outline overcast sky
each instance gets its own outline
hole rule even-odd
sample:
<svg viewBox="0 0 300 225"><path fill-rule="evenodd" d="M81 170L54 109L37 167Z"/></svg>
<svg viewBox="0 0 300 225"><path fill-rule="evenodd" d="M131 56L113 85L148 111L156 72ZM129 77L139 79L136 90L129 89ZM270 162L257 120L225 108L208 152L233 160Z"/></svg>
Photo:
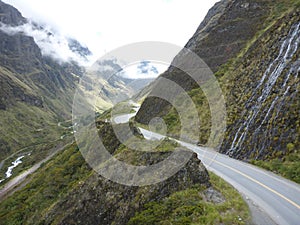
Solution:
<svg viewBox="0 0 300 225"><path fill-rule="evenodd" d="M3 1L17 7L25 17L51 25L65 35L69 35L75 38L89 47L95 55L101 56L108 51L126 44L143 41L160 41L167 42L181 46L184 46L191 37L208 11L217 0L136 0L86 0L82 1L74 0L5 0Z"/></svg>

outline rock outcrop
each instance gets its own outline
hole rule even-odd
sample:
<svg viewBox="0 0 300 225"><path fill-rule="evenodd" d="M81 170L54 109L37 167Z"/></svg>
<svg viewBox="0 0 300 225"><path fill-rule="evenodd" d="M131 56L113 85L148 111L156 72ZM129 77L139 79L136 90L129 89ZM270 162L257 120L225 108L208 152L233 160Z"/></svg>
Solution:
<svg viewBox="0 0 300 225"><path fill-rule="evenodd" d="M201 185L208 188L210 185L208 172L194 153L193 156L184 167L179 170L176 174L166 180L156 184L152 185L137 187L139 186L127 186L113 182L95 173L73 190L69 192L67 196L60 200L50 209L45 218L41 218L44 224L52 224L54 220L56 224L71 224L76 222L76 224L103 224L101 225L116 224L123 225L127 224L130 218L134 216L136 212L143 210L145 204L154 201L159 201L173 193L193 187L195 185ZM115 154L118 150L118 154L122 154L119 148L121 144L115 135L111 124L101 122L98 124L99 130L99 135L111 154ZM167 152L149 153L145 152L141 154L133 153L135 155L124 153L123 160L132 161L132 157L138 162L147 165L157 163L162 160L171 153L172 149Z"/></svg>

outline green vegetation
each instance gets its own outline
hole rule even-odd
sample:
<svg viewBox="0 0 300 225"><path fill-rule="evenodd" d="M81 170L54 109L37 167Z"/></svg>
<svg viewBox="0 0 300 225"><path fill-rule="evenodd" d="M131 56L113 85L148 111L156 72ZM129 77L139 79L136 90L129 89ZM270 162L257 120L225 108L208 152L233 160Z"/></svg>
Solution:
<svg viewBox="0 0 300 225"><path fill-rule="evenodd" d="M114 154L117 159L121 161L123 161L131 165L139 166L142 165L148 165L149 163L149 159L151 158L152 163L155 162L161 161L163 160L170 155L170 154L175 148L179 146L178 142L173 141L168 138L163 139L165 140L159 141L149 141L147 145L143 144L145 142L139 143L130 142L130 146L134 146L135 149L143 149L143 151L138 151L129 149L129 148L122 144L120 146L116 152ZM148 155L148 157L144 156Z"/></svg>
<svg viewBox="0 0 300 225"><path fill-rule="evenodd" d="M281 38L287 34L293 24L297 23L299 18L296 12L295 4L300 1L281 1L273 7L273 13L267 21L263 30L259 31L255 37L251 40L247 46L232 63L219 79L227 102L227 128L225 142L222 147L224 152L229 148L242 120L246 119L245 112L245 104L254 93L253 78L257 79L256 83L263 74L268 64L263 62L271 62L278 53ZM293 142L295 148L299 148L299 138L300 125L299 114L296 113L299 108L299 94L289 94L283 99L283 94L282 85L284 76L280 76L276 82L270 95L263 104L260 114L253 123L256 126L251 127L248 135L239 154L248 158L258 158L270 162L280 161L284 155L289 155L291 152L289 142ZM276 107L270 111L268 119L262 126L260 133L255 133L255 128L259 127L262 121L274 99L279 97L282 106L278 112ZM297 93L299 78L297 79L291 79L287 82L290 87L290 93ZM255 90L259 94L261 90ZM265 168L270 168L270 166L265 166ZM283 72L285 75L288 71ZM246 107L250 108L251 104Z"/></svg>
<svg viewBox="0 0 300 225"><path fill-rule="evenodd" d="M78 185L79 182L89 176L91 171L82 157L75 144L73 144L56 157L40 168L37 174L32 175L31 180L23 189L17 192L0 203L0 224L35 224L35 221L39 221L41 217L45 215L48 209L51 209L51 205L63 197L71 189Z"/></svg>
<svg viewBox="0 0 300 225"><path fill-rule="evenodd" d="M298 0L280 0L275 6L273 10L273 13L274 17L279 16L281 16L287 12L290 12L294 10L295 8L300 7L300 1Z"/></svg>
<svg viewBox="0 0 300 225"><path fill-rule="evenodd" d="M11 166L11 162L15 161L14 160L20 156L25 156L22 160L22 164L18 165L13 171L13 175L10 177L12 178L21 172L27 169L33 165L35 163L43 159L49 154L49 150L53 148L54 147L54 143L51 143L47 144L39 144L24 148L12 155L3 162L3 166L0 170L0 179L4 179L5 177L5 171L6 173L8 167ZM5 180L0 184L1 186L5 184L8 180Z"/></svg>
<svg viewBox="0 0 300 225"><path fill-rule="evenodd" d="M48 143L52 141L58 140L65 130L61 127L57 126L58 119L56 115L52 114L45 110L38 107L29 107L24 103L16 103L16 107L6 110L1 112L0 128L1 140L8 142L12 149L1 151L0 160L5 158L16 149L32 145L43 143Z"/></svg>
<svg viewBox="0 0 300 225"><path fill-rule="evenodd" d="M277 56L283 39L288 33L291 28L291 26L299 22L299 14L300 0L279 0L277 1L263 1L262 4L266 8L265 13L265 18L260 21L261 26L257 26L255 33L247 42L236 57L229 60L219 68L215 75L219 82L225 98L227 110L227 126L224 143L221 147L221 152L226 152L231 146L234 137L240 126L247 117L247 109L250 109L255 103L245 104L256 91L258 98L261 89L255 90L255 85L257 84L266 70L270 62ZM299 95L299 76L291 75L286 85L289 89L282 90L282 86L285 76L288 72L288 67L278 79L268 97L263 104L258 115L249 127L249 132L242 146L235 156L240 158L249 159L259 158L259 161L253 161L255 164L282 175L299 183L299 154L294 151L300 147L299 137L300 131L300 123L299 110L300 106ZM201 144L205 144L210 134L210 122L211 117L208 104L205 96L199 87L192 90L188 93L197 107L200 120L200 135L199 140ZM166 108L162 110L168 111L163 118L167 125L168 131L168 135L178 137L181 129L180 123L181 121L174 107L169 110ZM263 120L275 99L278 98L277 102L280 107L274 107L269 113L267 120ZM292 61L296 61L300 51L299 49L292 59ZM256 130L261 124L261 130ZM284 91L288 91L285 95ZM144 109L146 113L148 109Z"/></svg>
<svg viewBox="0 0 300 225"><path fill-rule="evenodd" d="M55 213L65 207L70 208L65 205L70 198L74 201L71 205L72 209L69 213L75 213L81 198L81 194L86 195L98 190L91 189L99 182L99 196L103 196L104 191L110 190L110 195L115 196L111 199L103 197L103 200L98 204L112 204L111 200L115 198L121 193L127 193L126 190L134 196L132 202L127 203L131 206L136 208L136 213L145 207L145 210L135 215L128 224L166 224L166 222L170 222L174 224L189 224L193 223L212 224L218 223L231 224L245 224L249 219L249 212L244 202L234 189L223 181L212 174L210 176L214 189L221 193L222 198L220 202L211 201L205 193L206 187L202 185L194 185L192 179L199 179L197 164L187 169L188 173L185 182L175 179L170 181L170 196L162 199L162 201L149 203L144 207L142 202L149 202L161 190L160 185L143 187L137 189L111 183L95 176L90 176L94 173L87 165L81 155L76 144L72 144L40 168L37 173L31 175L29 182L21 189L0 202L0 224L43 224L49 220L55 223L65 216L64 212ZM166 139L159 143L154 141L153 143L158 146L151 152L146 152L132 151L120 143L116 143L115 139L112 135L113 131L108 123L98 124L103 128L99 130L99 135L105 135L103 142L109 144L113 139L115 151L111 149L116 158L134 165L148 165L157 162L169 156L170 152L179 145L170 139ZM147 209L150 214L152 215L147 215ZM203 176L204 183L206 178ZM94 179L100 179L98 182Z"/></svg>
<svg viewBox="0 0 300 225"><path fill-rule="evenodd" d="M12 35L10 45L18 47L12 48L7 45L1 55L0 76L1 81L0 100L1 115L0 120L0 149L1 153L0 160L1 160L25 147L43 143L47 143L59 139L64 132L62 128L57 126L58 122L69 119L73 101L74 87L74 81L70 73L81 72L76 65L61 65L50 59L41 57L40 50L33 40L34 39L20 42ZM1 35L1 39L5 40L6 36ZM33 50L28 52L28 47ZM14 18L18 20L19 15Z"/></svg>
<svg viewBox="0 0 300 225"><path fill-rule="evenodd" d="M5 177L5 171L6 173L8 167L11 166L11 162L13 161L20 156L26 156L22 159L22 163L17 166L17 167L13 169L13 173L11 177L7 179L0 183L0 186L5 185L5 183L16 176L17 176L22 172L30 168L37 163L41 161L54 152L56 152L61 146L65 146L66 143L72 143L73 141L73 137L67 136L62 140L59 140L47 143L43 143L34 145L24 148L12 155L4 161L2 168L0 170L0 179L4 179Z"/></svg>
<svg viewBox="0 0 300 225"><path fill-rule="evenodd" d="M251 160L250 162L255 165L259 166L263 168L271 171L300 184L300 154L299 150L284 156L282 159L278 158L263 161L261 160Z"/></svg>
<svg viewBox="0 0 300 225"><path fill-rule="evenodd" d="M215 75L219 82L225 98L227 110L227 128L224 141L221 150L224 152L228 150L241 123L245 119L245 104L254 92L253 79L259 80L266 68L263 62L274 60L274 57L278 54L279 40L282 40L282 36L287 34L292 25L298 22L299 18L296 12L300 2L299 0L291 1L282 0L277 2L277 4L270 3L271 11L261 30L258 30L256 34L246 45L237 56L221 66ZM255 137L254 132L254 128L250 127L250 133L247 137L239 154L246 158L259 158L267 161L275 159L280 160L285 155L289 155L293 148L299 149L300 144L299 139L300 123L298 111L300 105L298 92L299 76L297 80L290 79L287 85L291 86L290 93L285 99L280 99L282 107L278 115L275 108L270 114L268 120L262 127L262 133ZM205 144L210 133L210 116L209 107L204 95L199 87L192 90L188 93L192 98L197 108L200 120L200 135L199 140L201 144ZM276 96L281 97L285 91L280 89L284 78L279 77L274 87L272 92L263 105L260 115L254 121L256 127L258 127ZM164 118L167 122L169 135L179 136L180 127L180 119L173 107ZM284 158L283 161L290 161ZM292 146L289 142L293 142Z"/></svg>
<svg viewBox="0 0 300 225"><path fill-rule="evenodd" d="M77 213L80 208L88 209L88 203L94 200L91 207L110 205L118 214L109 214L117 217L131 208L136 209L136 214L130 219L129 224L163 224L247 224L250 219L249 209L239 194L229 185L213 174L209 174L215 195L220 194L217 200L208 197L205 186L196 185L189 179L193 176L199 177L198 164L194 163L194 168L186 168L184 180L170 180L166 186L148 187L126 187L95 176L94 180L86 182L94 173L85 162L80 153L77 146L73 144L47 162L35 173L29 179L27 184L18 191L0 202L0 224L34 224L39 223L43 225L46 219L61 209L70 209L70 215ZM262 74L267 64L261 63L273 60L278 48L277 43L292 24L299 20L299 16L292 13L295 8L300 6L300 0L281 0L276 2L266 1L273 8L264 16L269 17L262 26L260 31L248 42L235 59L230 60L220 68L216 75L224 92L228 108L228 122L229 128L226 135L229 143L236 132L238 125L238 121L244 119L241 113L253 90L253 77L257 74ZM34 106L18 102L1 113L0 144L3 159L20 147L35 144L40 144L24 151L35 155L29 159L24 158L24 163L15 169L15 173L28 168L49 154L48 150L54 147L53 141L57 141L62 134L66 134L66 128L71 125L69 121L58 125L57 123L67 118L71 107L66 105L72 102L67 96L73 96L63 92L57 96L45 97L43 101L45 108ZM277 131L265 135L272 140L266 139L265 149L256 149L252 147L257 141L248 136L242 153L253 158L260 155L268 161L254 160L250 162L300 183L300 158L298 142L290 143L299 137L300 123L298 114L299 104L293 100L292 95L287 98L282 110L290 112L287 116L281 113L275 121L275 114L270 114L270 120L264 126L265 130ZM111 116L111 109L99 116L99 135L107 145L110 152L118 159L136 166L154 164L168 156L178 144L166 138L160 144L156 141L151 142L157 146L150 152L141 152L131 150L114 138L112 128L103 122ZM204 93L198 88L192 90L188 93L195 105L200 119L200 136L195 138L205 145L210 135L211 121L210 106ZM179 115L173 107L163 118L167 125L168 135L178 137L181 128ZM14 80L18 85L25 89L28 94L39 96L46 94L41 91L36 91L36 87ZM117 110L118 114L133 112L125 103L120 103ZM277 94L275 91L265 102L262 111L265 111ZM97 108L100 112L112 104L101 99L97 103L104 107ZM295 92L299 79L288 83L292 92ZM38 76L43 71L35 71L27 74L29 78ZM54 223L67 213L62 210L57 217L53 216ZM166 197L154 199L161 191ZM140 149L139 143L130 142L134 146ZM192 119L193 115L188 112L185 116ZM71 197L73 201L71 205L66 204ZM283 80L278 80L276 88L281 84ZM288 132L297 133L291 138ZM110 95L116 94L112 87ZM48 93L56 93L55 88ZM98 90L92 90L90 94L94 94ZM7 161L3 168L7 167L9 162ZM203 183L208 183L203 176ZM81 199L80 194L86 195ZM256 124L262 122L257 119ZM186 190L175 191L181 188ZM43 80L43 76L37 78ZM182 107L186 102L182 101ZM83 198L86 202L80 202ZM100 198L103 202L97 202Z"/></svg>
<svg viewBox="0 0 300 225"><path fill-rule="evenodd" d="M116 105L115 104L112 111L114 115L122 114L126 114L131 113L136 111L133 110L133 106L128 102L127 101L118 103Z"/></svg>
<svg viewBox="0 0 300 225"><path fill-rule="evenodd" d="M138 213L136 213L134 217L130 219L128 225L137 225L141 224L148 225L159 224L163 225L172 224L176 225L203 224L247 224L250 220L249 210L246 204L238 193L229 185L220 178L211 173L210 175L212 186L213 184L214 189L221 193L225 199L225 201L216 202L212 202L205 199L204 188L199 186L195 186L186 190L177 192L159 202L151 202L146 205L144 210Z"/></svg>
<svg viewBox="0 0 300 225"><path fill-rule="evenodd" d="M198 141L204 145L208 140L210 134L211 122L210 106L209 105L206 97L203 92L200 88L196 88L187 93L191 98L196 108L199 118L198 118L200 123L198 128L200 133L200 137L193 137L193 133L195 133L197 128L192 123L189 130L185 130L186 133L191 135L192 139ZM167 126L167 135L174 137L179 137L181 129L181 119L174 107L163 117L163 118ZM185 115L188 118L193 120L192 116L192 112L187 111Z"/></svg>

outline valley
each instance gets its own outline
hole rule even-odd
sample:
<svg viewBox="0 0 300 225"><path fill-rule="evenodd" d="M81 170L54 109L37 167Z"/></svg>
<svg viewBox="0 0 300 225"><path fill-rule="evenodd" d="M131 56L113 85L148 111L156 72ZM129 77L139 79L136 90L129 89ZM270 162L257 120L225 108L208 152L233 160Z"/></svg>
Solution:
<svg viewBox="0 0 300 225"><path fill-rule="evenodd" d="M135 46L148 46L146 55L143 49L130 51L130 45L125 45L126 54L117 48L88 66L89 60L94 57L90 49L75 38L32 18L25 18L17 8L0 0L0 225L43 224L123 225L158 224L200 224L297 225L300 220L300 34L300 0L226 0L216 1L194 33L179 52L170 48L170 52L176 52L171 62L161 62L154 57L156 53L166 56L164 48L152 50L147 44L152 43L155 47L169 44L162 42L138 42ZM140 60L136 61L136 52L141 52Z"/></svg>

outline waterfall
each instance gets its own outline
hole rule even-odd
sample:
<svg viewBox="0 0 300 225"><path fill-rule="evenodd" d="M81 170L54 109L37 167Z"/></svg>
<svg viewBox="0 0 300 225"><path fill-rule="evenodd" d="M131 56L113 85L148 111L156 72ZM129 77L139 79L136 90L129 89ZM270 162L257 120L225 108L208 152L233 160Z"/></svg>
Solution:
<svg viewBox="0 0 300 225"><path fill-rule="evenodd" d="M265 122L273 109L275 105L276 102L277 104L277 100L280 98L277 96L276 97L271 104L271 105L268 110L263 120L259 126L256 130L255 132L259 131L261 127Z"/></svg>
<svg viewBox="0 0 300 225"><path fill-rule="evenodd" d="M249 132L249 128L253 123L261 111L265 102L270 95L271 91L278 79L283 73L287 68L295 54L298 49L300 41L300 23L293 25L287 36L280 46L279 52L276 58L269 64L267 68L254 91L252 95L246 103L246 108L251 108L243 114L247 115L244 121L240 126L234 138L230 148L226 153L230 155L234 153L238 153L241 149L241 146L245 140ZM262 126L270 115L279 99L279 96L276 96L268 109L264 118L258 127L255 131L255 133L258 133ZM291 67L287 74L281 87L281 90L285 90L285 91L281 99L285 98L291 86L286 87L291 75L296 71ZM296 73L296 79L298 75L299 67ZM259 89L262 89L260 94Z"/></svg>

